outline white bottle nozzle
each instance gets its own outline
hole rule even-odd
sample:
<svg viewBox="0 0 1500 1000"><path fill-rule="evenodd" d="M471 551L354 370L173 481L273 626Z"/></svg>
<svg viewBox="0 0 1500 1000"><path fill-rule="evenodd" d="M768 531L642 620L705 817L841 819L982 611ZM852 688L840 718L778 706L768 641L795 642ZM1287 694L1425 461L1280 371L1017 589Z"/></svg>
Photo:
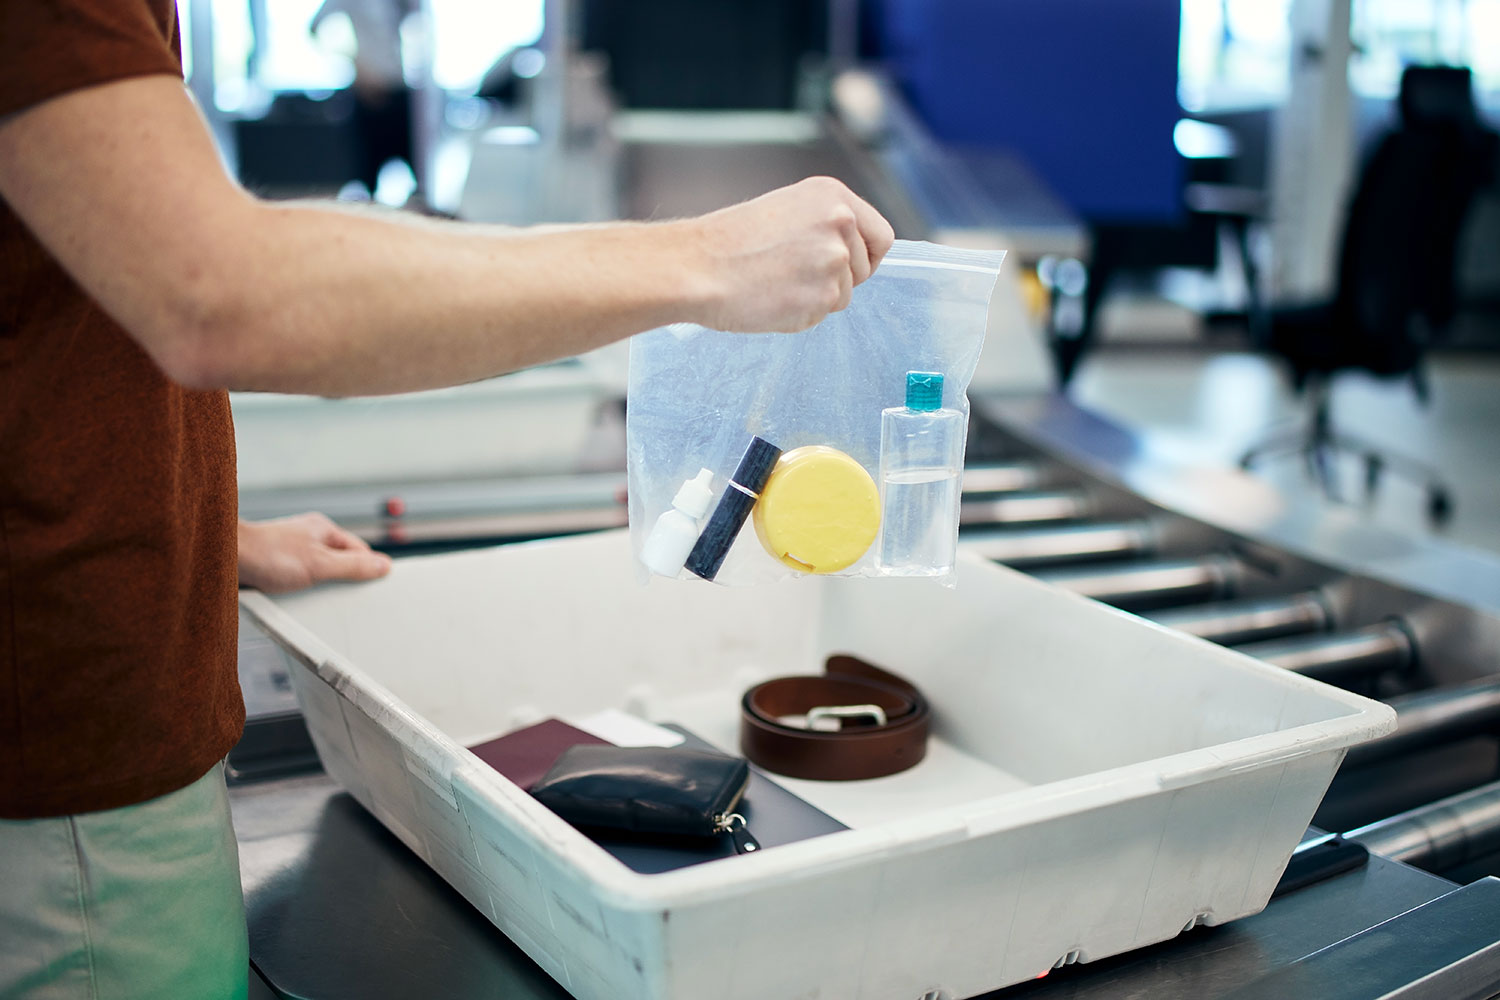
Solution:
<svg viewBox="0 0 1500 1000"><path fill-rule="evenodd" d="M713 476L712 471L703 467L694 478L685 482L674 497L673 506L694 518L701 518L707 511L713 499L711 487Z"/></svg>

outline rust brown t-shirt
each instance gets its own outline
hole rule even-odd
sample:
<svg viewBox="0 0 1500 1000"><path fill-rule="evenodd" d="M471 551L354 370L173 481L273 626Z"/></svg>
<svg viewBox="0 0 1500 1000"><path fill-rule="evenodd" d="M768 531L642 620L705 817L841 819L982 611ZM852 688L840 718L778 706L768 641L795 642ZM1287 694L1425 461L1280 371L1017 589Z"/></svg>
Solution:
<svg viewBox="0 0 1500 1000"><path fill-rule="evenodd" d="M26 818L120 807L176 790L204 774L237 740L245 715L236 675L236 504L233 431L226 393L188 391L170 382L131 338L82 291L0 198L0 818ZM174 0L0 0L0 116L9 116L64 93L128 77L181 72Z"/></svg>

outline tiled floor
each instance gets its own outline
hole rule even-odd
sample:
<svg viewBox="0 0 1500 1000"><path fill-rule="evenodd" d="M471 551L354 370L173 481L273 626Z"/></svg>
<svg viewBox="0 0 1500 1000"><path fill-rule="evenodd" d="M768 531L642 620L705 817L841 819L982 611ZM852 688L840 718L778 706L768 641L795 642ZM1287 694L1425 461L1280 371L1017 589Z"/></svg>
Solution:
<svg viewBox="0 0 1500 1000"><path fill-rule="evenodd" d="M1069 392L1076 403L1150 435L1156 448L1184 461L1233 464L1245 449L1272 431L1304 417L1306 411L1273 361L1248 353L1211 353L1197 348L1104 347L1086 360ZM1340 376L1334 389L1334 424L1385 449L1430 461L1446 479L1456 503L1451 521L1438 533L1454 543L1500 553L1500 356L1488 354L1449 354L1430 359L1431 406L1420 408L1407 382L1387 382L1356 374ZM1377 522L1407 533L1428 533L1423 490L1409 482L1387 475L1373 503L1360 505ZM1317 493L1301 461L1289 456L1265 465L1257 471L1285 491ZM1360 501L1362 466L1350 460L1341 469L1345 495Z"/></svg>

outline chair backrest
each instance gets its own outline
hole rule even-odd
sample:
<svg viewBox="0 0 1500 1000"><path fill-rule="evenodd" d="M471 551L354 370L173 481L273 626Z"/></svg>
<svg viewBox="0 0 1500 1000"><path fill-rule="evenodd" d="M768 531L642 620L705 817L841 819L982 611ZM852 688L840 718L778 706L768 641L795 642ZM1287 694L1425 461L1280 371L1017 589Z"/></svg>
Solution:
<svg viewBox="0 0 1500 1000"><path fill-rule="evenodd" d="M1493 173L1495 136L1481 125L1475 110L1468 69L1446 67L1409 67L1402 76L1399 127L1382 138L1360 174L1343 235L1334 308L1335 322L1349 339L1350 365L1392 375L1412 369L1429 343L1450 323L1456 307L1455 258L1462 226L1476 194Z"/></svg>

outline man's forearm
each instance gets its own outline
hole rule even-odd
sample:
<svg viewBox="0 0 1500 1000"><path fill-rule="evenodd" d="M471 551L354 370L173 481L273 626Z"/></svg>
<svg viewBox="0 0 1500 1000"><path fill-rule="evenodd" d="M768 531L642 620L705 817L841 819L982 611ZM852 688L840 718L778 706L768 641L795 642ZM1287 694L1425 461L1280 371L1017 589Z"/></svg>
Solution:
<svg viewBox="0 0 1500 1000"><path fill-rule="evenodd" d="M892 242L890 226L839 182L818 177L694 220L528 231L401 220L325 207L263 202L249 196L225 174L209 133L178 79L148 75L63 94L0 122L0 193L73 278L175 379L193 386L338 394L395 392L467 381L582 351L660 324L689 319L730 331L802 330L848 302L851 288L866 278Z"/></svg>
<svg viewBox="0 0 1500 1000"><path fill-rule="evenodd" d="M205 316L191 357L175 374L196 385L333 395L406 391L467 381L585 351L655 325L703 317L703 306L715 293L693 259L703 251L694 223L621 224L535 232L427 221L415 225L382 215L313 206L248 203L239 238L215 267L236 276Z"/></svg>

